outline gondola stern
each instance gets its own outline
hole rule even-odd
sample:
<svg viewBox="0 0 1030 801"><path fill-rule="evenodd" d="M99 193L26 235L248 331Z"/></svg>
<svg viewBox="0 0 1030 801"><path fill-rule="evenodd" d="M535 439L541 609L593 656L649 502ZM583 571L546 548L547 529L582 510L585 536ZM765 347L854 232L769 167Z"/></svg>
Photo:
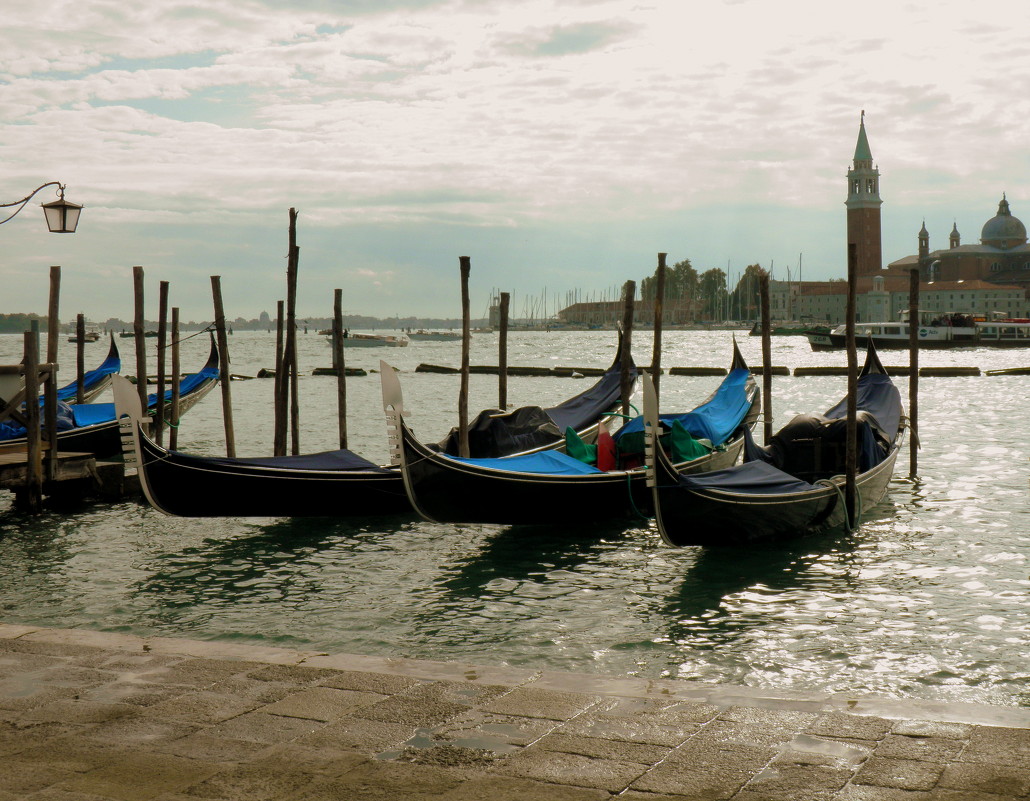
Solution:
<svg viewBox="0 0 1030 801"><path fill-rule="evenodd" d="M865 363L860 373L860 376L875 374L889 375L881 362L871 336L867 340Z"/></svg>
<svg viewBox="0 0 1030 801"><path fill-rule="evenodd" d="M386 418L390 464L399 468L402 474L405 492L412 507L420 517L430 522L438 522L424 512L418 501L413 484L406 452L416 440L404 420L403 394L397 371L384 360L380 360L380 379L384 411Z"/></svg>
<svg viewBox="0 0 1030 801"><path fill-rule="evenodd" d="M143 428L145 421L136 386L122 375L113 375L111 385L114 398L115 412L125 467L136 469L142 492L151 506L166 514L170 514L156 501L152 491L147 473L145 459L143 454L141 438L145 435Z"/></svg>
<svg viewBox="0 0 1030 801"><path fill-rule="evenodd" d="M730 367L731 371L735 369L741 369L750 370L739 348L738 343L734 334L732 337L733 351L733 355Z"/></svg>
<svg viewBox="0 0 1030 801"><path fill-rule="evenodd" d="M221 378L219 367L220 356L216 340L213 331L209 332L211 345L208 359L201 371L214 371L216 378Z"/></svg>

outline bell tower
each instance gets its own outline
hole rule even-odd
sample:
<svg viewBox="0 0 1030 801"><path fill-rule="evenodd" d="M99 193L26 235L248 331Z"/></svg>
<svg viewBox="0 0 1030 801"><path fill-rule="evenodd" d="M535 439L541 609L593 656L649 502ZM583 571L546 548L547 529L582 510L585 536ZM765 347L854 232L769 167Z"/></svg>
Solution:
<svg viewBox="0 0 1030 801"><path fill-rule="evenodd" d="M855 246L857 261L856 270L858 277L878 274L882 268L881 228L880 219L879 172L874 165L865 130L863 109L852 168L847 173L848 184L847 211L847 244Z"/></svg>

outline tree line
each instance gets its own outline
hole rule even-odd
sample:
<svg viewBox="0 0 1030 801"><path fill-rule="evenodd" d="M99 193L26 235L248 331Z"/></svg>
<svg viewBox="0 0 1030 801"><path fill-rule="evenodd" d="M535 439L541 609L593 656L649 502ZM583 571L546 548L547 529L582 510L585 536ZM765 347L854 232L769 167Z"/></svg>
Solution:
<svg viewBox="0 0 1030 801"><path fill-rule="evenodd" d="M749 265L741 274L734 288L729 290L727 273L717 267L698 273L688 258L665 268L664 281L663 319L668 323L757 319L760 314L760 278L764 271L758 264ZM651 274L640 281L641 300L648 305L653 305L657 289L657 274Z"/></svg>

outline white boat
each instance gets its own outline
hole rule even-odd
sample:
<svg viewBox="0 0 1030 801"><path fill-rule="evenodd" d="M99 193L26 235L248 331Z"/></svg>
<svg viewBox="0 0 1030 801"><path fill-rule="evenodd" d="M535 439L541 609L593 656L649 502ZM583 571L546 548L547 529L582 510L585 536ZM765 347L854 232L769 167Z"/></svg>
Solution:
<svg viewBox="0 0 1030 801"><path fill-rule="evenodd" d="M344 347L404 347L408 345L409 341L407 337L402 336L350 333L345 331L343 339ZM327 336L326 341L332 346L332 336Z"/></svg>
<svg viewBox="0 0 1030 801"><path fill-rule="evenodd" d="M416 331L408 331L407 335L410 340L415 341L450 341L461 340L462 336L460 332L446 331L429 331L424 329L420 329Z"/></svg>
<svg viewBox="0 0 1030 801"><path fill-rule="evenodd" d="M966 347L981 347L1004 348L1030 347L1030 319L1002 318L987 320L968 314L921 312L916 341L921 349L948 349ZM910 329L905 311L900 321L855 323L856 346L863 347L870 338L878 350L893 349L909 349ZM813 351L839 350L846 347L846 327L843 323L827 332L810 331L805 334Z"/></svg>

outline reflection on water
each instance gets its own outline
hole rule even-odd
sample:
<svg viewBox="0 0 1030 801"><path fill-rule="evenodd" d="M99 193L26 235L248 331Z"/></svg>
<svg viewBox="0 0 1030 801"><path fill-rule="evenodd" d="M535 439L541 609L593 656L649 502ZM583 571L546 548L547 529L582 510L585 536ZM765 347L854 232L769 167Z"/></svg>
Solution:
<svg viewBox="0 0 1030 801"><path fill-rule="evenodd" d="M854 533L732 550L665 547L650 524L602 528L454 526L414 520L195 520L168 518L136 503L88 506L74 513L28 518L0 512L0 620L58 627L83 626L144 634L219 638L329 650L648 676L670 675L773 687L1030 705L1030 513L1027 496L1030 429L1012 425L1012 411L1025 405L1030 378L933 379L921 382L919 480L908 481L907 453L902 455L888 497ZM437 440L453 423L457 383L453 376L413 373L416 363L453 364L458 352L442 342L396 354L420 435ZM569 335L564 339L516 336L512 364L586 365L610 361L615 345L597 334ZM373 376L347 385L354 449L380 461L386 450L377 379ZM268 453L268 382L233 383L239 453ZM841 395L840 377L774 378L775 424L801 411L826 409ZM302 442L306 451L333 447L335 380L303 377ZM668 332L666 364L725 365L729 335ZM216 454L223 448L218 399L209 397L187 417L179 434L186 448ZM554 403L570 393L570 380L512 378L508 387L514 403ZM268 362L275 337L234 336L234 371L250 375ZM661 384L669 407L690 407L706 397L718 380L669 377ZM835 354L812 355L803 344L776 342L774 364L839 364ZM934 362L1005 368L1011 354L929 354ZM490 406L496 397L494 381L474 377L472 408ZM303 340L301 361L309 369L329 354L323 341ZM492 363L495 340L474 341L473 363ZM757 342L744 338L745 357L758 364ZM638 360L650 358L650 342L640 338ZM368 354L354 354L355 366L374 367ZM0 511L9 509L9 496L0 493Z"/></svg>

